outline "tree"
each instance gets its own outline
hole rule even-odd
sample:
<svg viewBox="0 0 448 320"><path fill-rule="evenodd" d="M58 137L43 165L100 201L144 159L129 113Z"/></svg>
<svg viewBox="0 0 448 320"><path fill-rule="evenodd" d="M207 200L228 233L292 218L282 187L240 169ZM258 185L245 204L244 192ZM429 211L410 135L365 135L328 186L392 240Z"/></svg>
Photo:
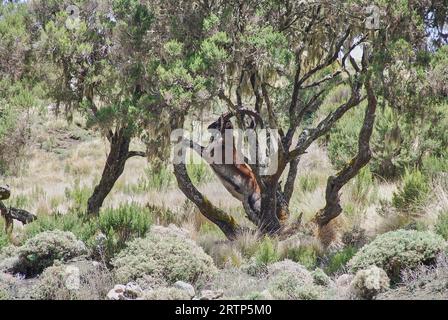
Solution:
<svg viewBox="0 0 448 320"><path fill-rule="evenodd" d="M423 17L410 10L417 5L413 1L397 4L387 1L378 1L378 12L374 14L381 14L381 28L367 23L366 9L370 4L363 1L349 1L336 5L330 1L314 1L297 3L288 1L236 1L230 6L221 3L221 10L213 12L216 29L228 35L230 42L227 48L230 54L221 90L215 92L237 119L237 124L240 128L247 129L241 111L251 109L270 129L278 129L278 167L273 174L266 176L260 174L262 167L259 163L254 164L246 163L251 169L259 188L256 205L250 203L254 194L244 194L242 201L247 216L262 233L275 234L287 232L286 220L278 214L289 210L279 210L278 206L287 207L293 193L298 163L310 145L324 135L351 109L362 106L366 108L359 135L357 153L337 174L328 178L324 208L316 213L314 221L321 231L342 212L338 195L342 187L368 163L371 157L370 143L377 105L377 96L383 93L379 84L384 66L385 48L401 37L409 40L413 45L418 46L427 39L422 25ZM175 164L175 172L180 188L189 199L194 202L204 215L219 226L229 239L233 239L241 230L235 219L212 204L191 183L183 164ZM336 107L316 127L307 128L307 118L318 109L329 90L339 84L346 84L350 89L350 96L346 102ZM248 174L227 170L228 179L234 181L247 179ZM359 48L363 51L362 60L352 53ZM280 179L288 167L284 187ZM409 20L401 18L408 15Z"/></svg>
<svg viewBox="0 0 448 320"><path fill-rule="evenodd" d="M30 9L35 20L33 24L37 57L49 88L49 96L56 100L56 111L62 103L65 107L65 115L70 119L75 109L85 115L89 127L99 130L108 140L110 148L100 180L88 201L87 213L97 215L105 199L122 173L128 159L135 156L146 156L145 152L130 150L131 140L144 134L142 130L153 118L152 109L156 109L157 97L152 93L151 65L154 39L150 38L149 31L153 22L153 15L147 7L139 1L127 0L116 0L98 3L91 1L44 1L35 1L30 4ZM75 11L79 9L79 16L68 16L66 9L76 4Z"/></svg>

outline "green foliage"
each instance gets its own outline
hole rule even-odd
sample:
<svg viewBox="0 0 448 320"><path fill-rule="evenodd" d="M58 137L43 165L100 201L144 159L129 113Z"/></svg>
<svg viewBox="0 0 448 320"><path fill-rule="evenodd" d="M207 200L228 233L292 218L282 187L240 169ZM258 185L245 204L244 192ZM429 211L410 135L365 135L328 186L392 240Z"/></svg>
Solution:
<svg viewBox="0 0 448 320"><path fill-rule="evenodd" d="M199 163L201 164L187 164L187 171L192 182L196 185L200 185L209 182L211 182L214 176L213 172L211 170L208 166L208 165L203 162Z"/></svg>
<svg viewBox="0 0 448 320"><path fill-rule="evenodd" d="M316 174L310 173L306 173L305 175L301 175L299 178L299 184L303 192L311 192L315 191L318 186L319 182L319 178Z"/></svg>
<svg viewBox="0 0 448 320"><path fill-rule="evenodd" d="M353 180L352 184L351 195L358 203L366 203L370 200L371 190L375 191L375 181L369 167L367 166L362 168L357 175Z"/></svg>
<svg viewBox="0 0 448 320"><path fill-rule="evenodd" d="M41 273L44 269L52 265L55 260L64 261L87 254L87 249L83 242L78 240L73 233L57 230L52 231L47 231L40 233L26 241L22 246L18 248L18 260L14 267L15 272L20 272L30 276Z"/></svg>
<svg viewBox="0 0 448 320"><path fill-rule="evenodd" d="M361 127L364 114L364 109L361 104L359 107L349 111L343 117L332 129L330 133L330 139L328 145L327 144L328 155L332 163L339 170L346 166L356 154L358 137Z"/></svg>
<svg viewBox="0 0 448 320"><path fill-rule="evenodd" d="M171 228L158 227L154 227L145 238L139 238L129 242L127 247L118 254L112 261L117 279L123 283L138 279L146 275L164 279L169 283L173 283L179 280L191 283L210 277L217 272L212 260L195 242L185 236L182 231Z"/></svg>
<svg viewBox="0 0 448 320"><path fill-rule="evenodd" d="M97 227L93 221L89 221L85 216L72 213L67 213L65 214L39 215L39 218L24 227L23 236L23 241L25 241L36 236L41 233L48 231L55 231L55 230L71 232L79 239L87 243L97 231Z"/></svg>
<svg viewBox="0 0 448 320"><path fill-rule="evenodd" d="M9 238L5 231L5 225L4 220L1 216L0 219L0 252L2 248L7 246L9 243Z"/></svg>
<svg viewBox="0 0 448 320"><path fill-rule="evenodd" d="M138 189L144 191L154 190L158 190L158 191L167 189L174 184L175 178L172 172L165 166L161 165L162 166L148 166L145 170L145 177L143 180L139 180L138 185Z"/></svg>
<svg viewBox="0 0 448 320"><path fill-rule="evenodd" d="M298 246L288 247L284 253L282 254L282 258L289 259L295 262L299 263L307 268L307 269L312 270L317 266L320 253L319 249L312 245L300 245Z"/></svg>
<svg viewBox="0 0 448 320"><path fill-rule="evenodd" d="M399 276L402 269L409 268L414 268L423 263L431 262L436 256L440 252L446 247L446 243L442 237L433 233L426 231L404 230L397 230L380 235L373 241L365 246L350 260L348 264L351 270L354 271L367 268L373 265L384 269L391 279L396 280Z"/></svg>
<svg viewBox="0 0 448 320"><path fill-rule="evenodd" d="M351 246L348 246L335 253L330 255L324 269L326 273L332 275L332 274L336 274L344 269L351 258L355 255L357 251L355 247Z"/></svg>
<svg viewBox="0 0 448 320"><path fill-rule="evenodd" d="M430 191L428 182L426 178L419 170L416 169L412 170L406 170L401 186L397 192L394 192L392 202L395 208L404 211L408 211L417 208L423 204L426 200Z"/></svg>
<svg viewBox="0 0 448 320"><path fill-rule="evenodd" d="M256 263L261 266L270 264L279 260L279 256L277 248L277 244L274 240L269 237L265 237L260 244L257 250L254 255Z"/></svg>
<svg viewBox="0 0 448 320"><path fill-rule="evenodd" d="M317 268L311 272L312 277L313 275L314 283L317 285L326 286L330 284L331 283L331 279L322 269L318 268Z"/></svg>
<svg viewBox="0 0 448 320"><path fill-rule="evenodd" d="M437 221L435 225L435 232L441 236L446 240L448 240L448 212L443 212L439 214Z"/></svg>
<svg viewBox="0 0 448 320"><path fill-rule="evenodd" d="M438 174L443 173L447 173L448 171L448 150L447 152L438 157L436 156L430 156L424 157L423 161L422 170L425 176L430 177L436 177Z"/></svg>
<svg viewBox="0 0 448 320"><path fill-rule="evenodd" d="M145 235L149 229L152 223L152 218L150 210L148 208L142 207L134 203L121 205L115 209L109 208L102 211L98 219L97 228L106 236L105 243L100 244L103 246L104 254L103 258L108 261L125 247L127 242Z"/></svg>
<svg viewBox="0 0 448 320"><path fill-rule="evenodd" d="M67 200L71 201L71 205L68 211L75 213L82 213L86 212L87 208L87 204L88 200L92 194L92 189L85 185L81 185L78 178L73 184L72 188L65 188L65 195Z"/></svg>

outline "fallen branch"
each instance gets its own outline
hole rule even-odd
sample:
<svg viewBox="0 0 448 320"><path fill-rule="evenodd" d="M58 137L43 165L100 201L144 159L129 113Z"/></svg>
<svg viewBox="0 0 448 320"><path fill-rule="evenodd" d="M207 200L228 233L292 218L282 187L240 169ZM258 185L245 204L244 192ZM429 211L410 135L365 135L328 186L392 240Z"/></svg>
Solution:
<svg viewBox="0 0 448 320"><path fill-rule="evenodd" d="M1 200L5 200L10 198L11 193L9 187L5 186L0 186L0 215L4 218L6 223L5 228L6 233L10 234L12 232L13 224L13 220L17 220L24 224L27 224L37 219L35 215L25 210L12 207L7 208Z"/></svg>

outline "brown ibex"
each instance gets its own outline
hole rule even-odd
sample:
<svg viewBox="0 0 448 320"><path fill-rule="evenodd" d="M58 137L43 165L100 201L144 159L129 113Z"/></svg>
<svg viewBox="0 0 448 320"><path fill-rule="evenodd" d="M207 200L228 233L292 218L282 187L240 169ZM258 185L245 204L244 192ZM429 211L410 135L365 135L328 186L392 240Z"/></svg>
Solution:
<svg viewBox="0 0 448 320"><path fill-rule="evenodd" d="M233 134L231 134L232 140L232 163L225 163L226 145L227 147L225 130L233 130L233 123L229 120L236 115L232 113L227 113L222 115L214 122L208 126L208 129L217 130L218 135L213 135L210 139L210 143L206 148L190 141L190 146L196 150L209 164L212 169L228 192L237 199L242 202L249 219L258 225L260 223L261 201L261 188L256 176L251 167L246 163L238 160L238 152L236 149ZM289 216L288 205L280 191L277 191L277 216L283 223ZM252 119L250 127L253 129L259 124L263 125L260 117L257 113L247 110L239 109L240 115L249 115ZM218 155L219 161L215 161L216 159L215 151L219 151L221 155Z"/></svg>

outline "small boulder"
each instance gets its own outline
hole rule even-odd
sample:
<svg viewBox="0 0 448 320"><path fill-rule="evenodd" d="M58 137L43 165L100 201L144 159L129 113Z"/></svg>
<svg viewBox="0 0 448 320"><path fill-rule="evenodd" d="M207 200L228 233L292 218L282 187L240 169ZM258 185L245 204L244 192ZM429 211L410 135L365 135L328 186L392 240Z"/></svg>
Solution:
<svg viewBox="0 0 448 320"><path fill-rule="evenodd" d="M129 282L125 287L125 293L124 293L126 297L132 299L136 299L142 296L143 292L143 291L139 285L137 283L133 282Z"/></svg>
<svg viewBox="0 0 448 320"><path fill-rule="evenodd" d="M127 300L127 298L125 296L126 286L118 284L119 285L115 285L114 288L109 291L107 295L108 300Z"/></svg>

